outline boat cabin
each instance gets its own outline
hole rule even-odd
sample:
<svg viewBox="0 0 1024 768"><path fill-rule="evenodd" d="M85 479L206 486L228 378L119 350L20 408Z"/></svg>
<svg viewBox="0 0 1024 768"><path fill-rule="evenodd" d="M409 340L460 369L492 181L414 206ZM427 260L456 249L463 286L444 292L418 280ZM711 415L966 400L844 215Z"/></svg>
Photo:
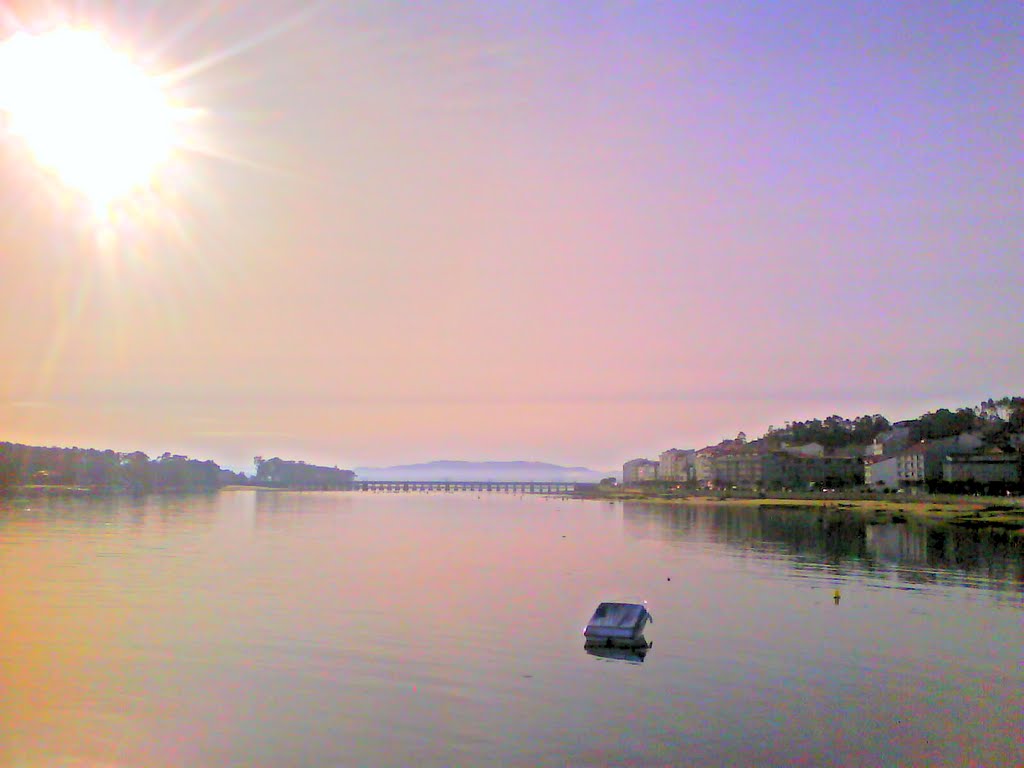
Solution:
<svg viewBox="0 0 1024 768"><path fill-rule="evenodd" d="M646 646L646 641L643 637L643 631L648 621L653 619L643 604L603 602L596 609L587 626L584 633L588 643L600 643L622 645L642 644Z"/></svg>

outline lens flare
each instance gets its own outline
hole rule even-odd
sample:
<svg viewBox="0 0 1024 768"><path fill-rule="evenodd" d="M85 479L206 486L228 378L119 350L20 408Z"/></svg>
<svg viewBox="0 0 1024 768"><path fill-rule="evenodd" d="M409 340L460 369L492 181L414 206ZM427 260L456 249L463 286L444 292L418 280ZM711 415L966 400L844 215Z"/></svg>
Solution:
<svg viewBox="0 0 1024 768"><path fill-rule="evenodd" d="M81 196L96 210L104 211L117 201L157 183L159 171L171 161L179 142L178 127L185 111L173 104L157 77L148 73L127 55L114 49L98 32L87 29L61 28L35 35L20 30L0 45L0 108L8 134L21 140L38 165Z"/></svg>

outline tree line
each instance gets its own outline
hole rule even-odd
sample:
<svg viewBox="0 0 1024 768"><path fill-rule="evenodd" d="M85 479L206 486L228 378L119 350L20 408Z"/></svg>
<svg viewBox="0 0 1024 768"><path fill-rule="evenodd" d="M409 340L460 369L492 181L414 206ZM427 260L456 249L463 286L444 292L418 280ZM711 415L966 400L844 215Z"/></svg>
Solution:
<svg viewBox="0 0 1024 768"><path fill-rule="evenodd" d="M255 457L254 461L256 468L256 483L278 487L324 490L335 490L349 488L356 474L350 470L308 464L302 461L287 461L276 457L265 460L261 457Z"/></svg>
<svg viewBox="0 0 1024 768"><path fill-rule="evenodd" d="M152 459L143 452L121 453L109 450L31 446L0 441L0 490L16 486L68 487L136 492L158 492L215 490L227 484L248 482L246 477L224 469L210 459L204 461L167 453Z"/></svg>
<svg viewBox="0 0 1024 768"><path fill-rule="evenodd" d="M56 488L97 490L134 493L212 491L227 485L254 484L273 487L329 490L349 487L355 476L350 470L312 465L301 461L286 461L275 457L267 460L257 457L255 478L221 468L213 460L199 460L167 453L153 459L143 452L120 453L112 450L32 446L0 441L0 491L13 488Z"/></svg>

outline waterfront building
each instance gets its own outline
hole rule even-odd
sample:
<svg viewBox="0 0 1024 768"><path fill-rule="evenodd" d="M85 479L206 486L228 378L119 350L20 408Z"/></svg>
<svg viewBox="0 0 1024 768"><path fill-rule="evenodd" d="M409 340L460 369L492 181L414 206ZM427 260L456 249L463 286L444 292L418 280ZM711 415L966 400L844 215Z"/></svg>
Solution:
<svg viewBox="0 0 1024 768"><path fill-rule="evenodd" d="M896 457L898 482L901 487L910 487L921 486L930 481L937 481L941 476L942 459L945 453L940 449L923 441L899 453Z"/></svg>
<svg viewBox="0 0 1024 768"><path fill-rule="evenodd" d="M710 487L714 481L714 448L709 446L696 452L694 462L694 472L696 481L699 487Z"/></svg>
<svg viewBox="0 0 1024 768"><path fill-rule="evenodd" d="M804 476L809 483L813 483L817 487L844 487L864 484L864 466L861 457L850 457L834 455L809 459L804 462Z"/></svg>
<svg viewBox="0 0 1024 768"><path fill-rule="evenodd" d="M716 483L716 475L715 462L717 458L722 456L741 453L749 450L746 446L745 434L741 433L735 440L724 440L717 445L705 447L695 452L694 461L694 476L698 486L705 488L713 487Z"/></svg>
<svg viewBox="0 0 1024 768"><path fill-rule="evenodd" d="M897 457L871 456L864 460L865 484L873 488L899 488L898 462Z"/></svg>
<svg viewBox="0 0 1024 768"><path fill-rule="evenodd" d="M667 481L688 482L696 480L696 451L692 449L678 449L672 448L660 454L659 461L658 475L659 479Z"/></svg>
<svg viewBox="0 0 1024 768"><path fill-rule="evenodd" d="M982 439L968 433L956 436L929 441L921 441L897 454L898 480L900 486L912 488L930 485L943 480L943 462L947 455L972 453L982 446Z"/></svg>
<svg viewBox="0 0 1024 768"><path fill-rule="evenodd" d="M764 487L765 474L772 472L768 466L771 454L767 453L748 452L746 453L730 453L719 455L713 458L713 484L720 488L759 488Z"/></svg>
<svg viewBox="0 0 1024 768"><path fill-rule="evenodd" d="M942 478L944 482L984 486L1017 486L1021 480L1021 470L1020 457L1015 454L1008 454L995 449L983 453L971 454L950 454L945 457L942 464Z"/></svg>
<svg viewBox="0 0 1024 768"><path fill-rule="evenodd" d="M645 458L637 458L624 463L623 468L623 481L625 485L636 483L658 480L658 474L659 462L650 460Z"/></svg>
<svg viewBox="0 0 1024 768"><path fill-rule="evenodd" d="M860 458L827 456L806 456L794 455L785 451L753 452L749 451L718 456L713 461L715 474L714 481L717 487L753 489L783 489L833 488L862 484L864 479L864 469Z"/></svg>

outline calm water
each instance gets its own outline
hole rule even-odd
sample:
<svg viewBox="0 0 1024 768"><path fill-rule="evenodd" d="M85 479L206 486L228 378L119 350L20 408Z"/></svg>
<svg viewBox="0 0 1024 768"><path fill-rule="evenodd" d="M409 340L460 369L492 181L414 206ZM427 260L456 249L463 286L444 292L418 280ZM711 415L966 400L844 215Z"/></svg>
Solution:
<svg viewBox="0 0 1024 768"><path fill-rule="evenodd" d="M1024 567L1020 548L1004 535L897 525L871 526L791 511L656 507L484 494L301 494L240 492L208 497L0 502L0 765L100 767L312 766L1013 765L1022 763ZM581 630L597 602L608 599L647 600L655 621L646 634L654 645L642 663L602 659L584 652Z"/></svg>

